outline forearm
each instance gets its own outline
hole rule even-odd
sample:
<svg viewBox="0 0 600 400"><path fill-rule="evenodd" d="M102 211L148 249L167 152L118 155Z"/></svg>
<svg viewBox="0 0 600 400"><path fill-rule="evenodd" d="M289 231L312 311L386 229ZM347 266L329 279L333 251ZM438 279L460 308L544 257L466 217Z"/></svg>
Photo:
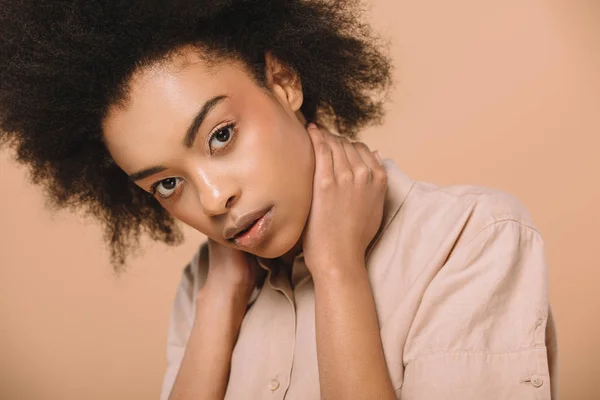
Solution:
<svg viewBox="0 0 600 400"><path fill-rule="evenodd" d="M331 268L324 268L322 273L312 274L315 283L316 331L317 349L321 395L325 400L342 399L346 400L363 399L395 399L394 391L389 376L383 352L374 301L364 262L350 262L354 265L343 265Z"/></svg>
<svg viewBox="0 0 600 400"><path fill-rule="evenodd" d="M233 304L234 300L223 297L212 297L207 294L199 293L196 303L196 312L194 324L192 328L180 369L173 387L169 400L181 400L185 399L204 400L220 400L224 398L229 376L232 351L235 344L243 316Z"/></svg>

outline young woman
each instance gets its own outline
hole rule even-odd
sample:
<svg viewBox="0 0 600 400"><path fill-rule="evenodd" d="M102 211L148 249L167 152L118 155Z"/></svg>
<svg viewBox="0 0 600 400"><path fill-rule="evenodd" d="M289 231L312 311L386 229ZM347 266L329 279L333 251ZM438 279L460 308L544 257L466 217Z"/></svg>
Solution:
<svg viewBox="0 0 600 400"><path fill-rule="evenodd" d="M116 267L123 265L127 251L143 232L165 243L177 243L181 236L174 222L179 219L209 237L185 269L174 302L168 340L168 366L163 385L162 399L550 399L553 392L554 330L549 309L546 265L542 239L526 210L516 199L497 191L469 186L439 187L407 178L396 165L354 139L362 126L380 121L383 104L374 99L390 86L390 64L367 25L359 24L358 3L350 0L94 1L90 0L14 1L1 1L0 14L0 138L12 148L57 205L84 209L104 224Z"/></svg>

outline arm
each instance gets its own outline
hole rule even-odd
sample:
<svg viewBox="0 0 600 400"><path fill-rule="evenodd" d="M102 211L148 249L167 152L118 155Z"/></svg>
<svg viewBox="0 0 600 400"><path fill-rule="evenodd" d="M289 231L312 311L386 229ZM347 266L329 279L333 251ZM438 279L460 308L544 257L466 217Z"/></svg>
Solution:
<svg viewBox="0 0 600 400"><path fill-rule="evenodd" d="M316 330L317 349L321 395L323 399L395 399L394 391L389 376L383 352L374 302L364 262L354 261L333 268L321 269L322 273L313 276L315 284Z"/></svg>
<svg viewBox="0 0 600 400"><path fill-rule="evenodd" d="M174 384L169 400L185 399L210 399L219 400L224 398L227 385L232 353L241 324L246 304L242 304L233 296L222 295L222 293L211 293L209 289L204 289L197 293L195 319L177 377Z"/></svg>
<svg viewBox="0 0 600 400"><path fill-rule="evenodd" d="M397 390L402 400L432 399L455 399L550 400L552 391L551 384L552 372L549 367L549 354L546 346L553 327L547 325L549 312L547 268L542 238L534 228L513 220L503 220L491 224L484 228L467 243L457 247L425 291L404 347L405 374L403 386Z"/></svg>
<svg viewBox="0 0 600 400"><path fill-rule="evenodd" d="M303 241L303 247L306 264L313 277L315 288L315 306L317 353L321 395L325 400L394 399L394 393L383 353L374 301L365 267L365 252L380 226L383 214L383 206L387 183L387 173L378 155L372 153L367 146L359 142L353 143L309 124L308 131L314 147L315 167L312 204Z"/></svg>
<svg viewBox="0 0 600 400"><path fill-rule="evenodd" d="M256 263L248 254L224 246L208 239L208 259L202 257L198 264L194 263L184 271L183 278L176 294L171 316L168 338L168 367L164 379L161 400L174 399L223 399L227 388L232 354L255 282ZM208 270L206 277L194 278L191 267L201 276Z"/></svg>

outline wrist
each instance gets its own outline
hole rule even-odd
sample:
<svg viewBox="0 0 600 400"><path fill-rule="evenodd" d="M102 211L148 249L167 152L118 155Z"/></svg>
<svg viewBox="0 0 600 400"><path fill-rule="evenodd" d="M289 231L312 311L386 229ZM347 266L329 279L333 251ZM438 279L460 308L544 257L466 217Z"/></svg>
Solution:
<svg viewBox="0 0 600 400"><path fill-rule="evenodd" d="M196 305L196 317L202 315L206 318L209 318L223 322L230 321L236 323L242 320L246 310L248 299L241 293L230 289L212 286L207 284L198 291L195 299Z"/></svg>
<svg viewBox="0 0 600 400"><path fill-rule="evenodd" d="M347 254L337 257L323 257L310 262L311 266L307 260L307 267L311 272L315 284L322 282L328 282L329 284L337 282L342 283L346 283L358 280L364 279L368 277L364 259L357 256L351 256Z"/></svg>

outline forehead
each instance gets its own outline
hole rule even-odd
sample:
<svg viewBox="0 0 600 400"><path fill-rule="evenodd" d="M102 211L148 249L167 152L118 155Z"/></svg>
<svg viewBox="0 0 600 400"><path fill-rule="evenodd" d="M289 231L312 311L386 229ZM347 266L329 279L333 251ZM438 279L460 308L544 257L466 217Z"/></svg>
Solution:
<svg viewBox="0 0 600 400"><path fill-rule="evenodd" d="M107 120L126 114L145 113L154 109L167 110L172 107L178 110L187 102L193 103L200 101L204 102L217 94L222 94L233 89L245 89L254 82L241 63L232 59L225 59L218 61L209 61L201 55L199 50L191 48L186 48L165 59L138 70L132 77L127 87L127 97L121 104L111 107Z"/></svg>
<svg viewBox="0 0 600 400"><path fill-rule="evenodd" d="M164 153L165 147L181 142L189 125L204 103L216 96L226 95L232 98L248 96L259 88L241 63L229 59L216 62L207 62L196 49L188 49L136 72L128 85L127 97L122 104L112 106L103 121L103 134L109 151L117 163L127 172L145 165L149 160L158 159L160 150Z"/></svg>

